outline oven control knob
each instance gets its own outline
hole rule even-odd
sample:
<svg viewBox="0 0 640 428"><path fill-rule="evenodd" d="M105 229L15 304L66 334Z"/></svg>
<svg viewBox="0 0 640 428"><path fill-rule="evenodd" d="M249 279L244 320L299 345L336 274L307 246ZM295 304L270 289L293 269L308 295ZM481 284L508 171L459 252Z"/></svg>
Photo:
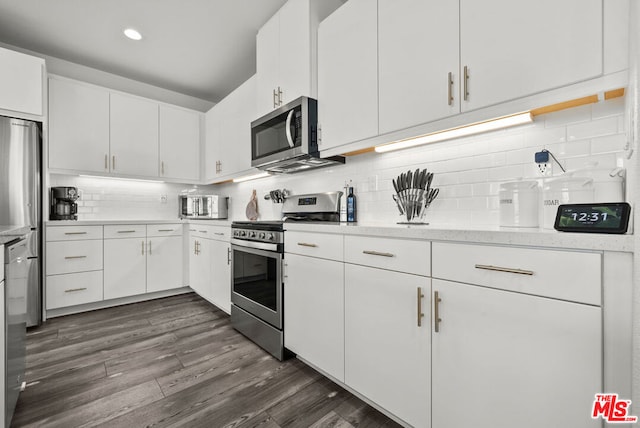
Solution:
<svg viewBox="0 0 640 428"><path fill-rule="evenodd" d="M264 233L266 232L260 232L259 237L259 239L265 239L266 234Z"/></svg>
<svg viewBox="0 0 640 428"><path fill-rule="evenodd" d="M249 237L254 238L256 237L256 233L253 231L251 232L249 232Z"/></svg>
<svg viewBox="0 0 640 428"><path fill-rule="evenodd" d="M244 237L246 236L246 231L241 231L241 236Z"/></svg>
<svg viewBox="0 0 640 428"><path fill-rule="evenodd" d="M274 237L273 233L269 233L266 238L271 241L275 240L274 239Z"/></svg>

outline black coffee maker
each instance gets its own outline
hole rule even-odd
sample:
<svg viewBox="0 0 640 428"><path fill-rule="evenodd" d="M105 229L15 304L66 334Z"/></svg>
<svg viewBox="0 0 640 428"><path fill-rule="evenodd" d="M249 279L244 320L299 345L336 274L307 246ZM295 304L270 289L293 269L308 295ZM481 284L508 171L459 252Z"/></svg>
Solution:
<svg viewBox="0 0 640 428"><path fill-rule="evenodd" d="M50 220L77 220L77 205L75 202L79 196L77 187L51 187L50 198Z"/></svg>

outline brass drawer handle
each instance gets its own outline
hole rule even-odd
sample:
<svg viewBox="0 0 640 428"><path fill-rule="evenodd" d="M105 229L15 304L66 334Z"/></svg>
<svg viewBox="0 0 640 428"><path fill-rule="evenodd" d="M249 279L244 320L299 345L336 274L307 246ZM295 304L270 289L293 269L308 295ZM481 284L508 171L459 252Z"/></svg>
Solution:
<svg viewBox="0 0 640 428"><path fill-rule="evenodd" d="M464 101L468 101L469 97L468 80L469 82L469 70L468 66L464 66L463 77L463 97Z"/></svg>
<svg viewBox="0 0 640 428"><path fill-rule="evenodd" d="M78 288L70 289L65 290L65 293L69 293L73 292L84 291L88 289L85 287L82 288Z"/></svg>
<svg viewBox="0 0 640 428"><path fill-rule="evenodd" d="M312 248L319 247L315 244L307 243L302 242L298 242L297 245L307 247L314 247Z"/></svg>
<svg viewBox="0 0 640 428"><path fill-rule="evenodd" d="M381 252L375 251L365 250L364 249L363 254L379 256L386 257L395 257L395 255L391 253Z"/></svg>
<svg viewBox="0 0 640 428"><path fill-rule="evenodd" d="M214 234L218 236L224 236L224 233L220 232L215 232Z"/></svg>
<svg viewBox="0 0 640 428"><path fill-rule="evenodd" d="M422 319L424 316L424 314L422 310L422 298L424 298L424 295L421 287L417 287L417 326L420 327L422 326Z"/></svg>
<svg viewBox="0 0 640 428"><path fill-rule="evenodd" d="M137 231L135 230L121 230L117 231L117 233L134 233Z"/></svg>
<svg viewBox="0 0 640 428"><path fill-rule="evenodd" d="M158 229L158 232L170 232L174 231L174 229Z"/></svg>
<svg viewBox="0 0 640 428"><path fill-rule="evenodd" d="M80 235L87 234L87 232L65 232L65 235Z"/></svg>
<svg viewBox="0 0 640 428"><path fill-rule="evenodd" d="M475 267L477 269L494 271L510 273L518 274L523 275L530 275L528 276L534 275L534 271L526 270L519 269L509 268L487 265L476 264Z"/></svg>
<svg viewBox="0 0 640 428"><path fill-rule="evenodd" d="M80 259L88 257L85 255L80 255L82 256L65 256L65 259Z"/></svg>
<svg viewBox="0 0 640 428"><path fill-rule="evenodd" d="M438 291L434 291L434 332L437 333L439 332L439 325L442 320L439 315L439 303L443 300L439 297L439 293Z"/></svg>
<svg viewBox="0 0 640 428"><path fill-rule="evenodd" d="M447 77L448 99L448 104L449 106L453 105L454 100L453 93L453 83L454 85L453 77L453 73L449 72Z"/></svg>
<svg viewBox="0 0 640 428"><path fill-rule="evenodd" d="M199 230L200 233L208 233L208 231L204 230Z"/></svg>

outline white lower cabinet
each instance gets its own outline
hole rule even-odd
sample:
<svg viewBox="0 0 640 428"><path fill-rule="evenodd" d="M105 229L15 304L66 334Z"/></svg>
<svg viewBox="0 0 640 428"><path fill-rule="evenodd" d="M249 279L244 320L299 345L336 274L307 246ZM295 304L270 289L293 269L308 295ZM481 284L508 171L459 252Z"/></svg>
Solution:
<svg viewBox="0 0 640 428"><path fill-rule="evenodd" d="M146 245L145 238L126 238L122 239L104 239L104 299L111 299L142 294L146 293Z"/></svg>
<svg viewBox="0 0 640 428"><path fill-rule="evenodd" d="M178 288L183 286L183 240L182 236L147 236L146 292L154 292Z"/></svg>
<svg viewBox="0 0 640 428"><path fill-rule="evenodd" d="M287 253L285 260L285 347L339 381L344 381L344 264L341 262Z"/></svg>
<svg viewBox="0 0 640 428"><path fill-rule="evenodd" d="M53 309L101 301L103 300L103 270L97 271L83 272L60 275L47 276L46 297L46 309Z"/></svg>
<svg viewBox="0 0 640 428"><path fill-rule="evenodd" d="M197 237L191 237L189 247L191 251L189 259L190 287L199 295L207 300L211 300L212 294L211 280L212 274L210 259L211 259L210 250L210 240Z"/></svg>
<svg viewBox="0 0 640 428"><path fill-rule="evenodd" d="M600 307L465 284L433 279L433 292L438 294L438 331L432 334L432 428L466 427L487 428L515 427L524 428L555 427L570 428L601 427L601 421L590 418L594 394L602 392L602 319ZM410 366L404 360L406 353L395 352L404 361L392 367ZM369 324L366 331L377 330Z"/></svg>
<svg viewBox="0 0 640 428"><path fill-rule="evenodd" d="M230 250L230 246L229 242L214 240L209 241L209 248L211 256L211 268L212 272L211 291L211 302L224 311L230 314L231 306L231 301Z"/></svg>
<svg viewBox="0 0 640 428"><path fill-rule="evenodd" d="M345 384L393 414L415 427L428 427L430 423L431 384L430 379L430 329L429 318L431 278L350 264L345 264L345 291L344 295L345 325ZM423 313L425 317L419 318L419 313Z"/></svg>
<svg viewBox="0 0 640 428"><path fill-rule="evenodd" d="M225 226L195 224L190 227L189 250L189 267L190 287L199 295L225 312L230 314L231 304L231 265L230 242L230 227Z"/></svg>

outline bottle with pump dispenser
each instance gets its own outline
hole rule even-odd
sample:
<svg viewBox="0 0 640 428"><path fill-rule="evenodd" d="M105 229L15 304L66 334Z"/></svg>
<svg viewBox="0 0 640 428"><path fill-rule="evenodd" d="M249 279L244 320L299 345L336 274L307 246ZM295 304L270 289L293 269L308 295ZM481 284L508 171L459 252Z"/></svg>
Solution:
<svg viewBox="0 0 640 428"><path fill-rule="evenodd" d="M354 193L354 188L349 186L348 190L348 194L346 200L347 222L357 222L357 216L356 197Z"/></svg>

